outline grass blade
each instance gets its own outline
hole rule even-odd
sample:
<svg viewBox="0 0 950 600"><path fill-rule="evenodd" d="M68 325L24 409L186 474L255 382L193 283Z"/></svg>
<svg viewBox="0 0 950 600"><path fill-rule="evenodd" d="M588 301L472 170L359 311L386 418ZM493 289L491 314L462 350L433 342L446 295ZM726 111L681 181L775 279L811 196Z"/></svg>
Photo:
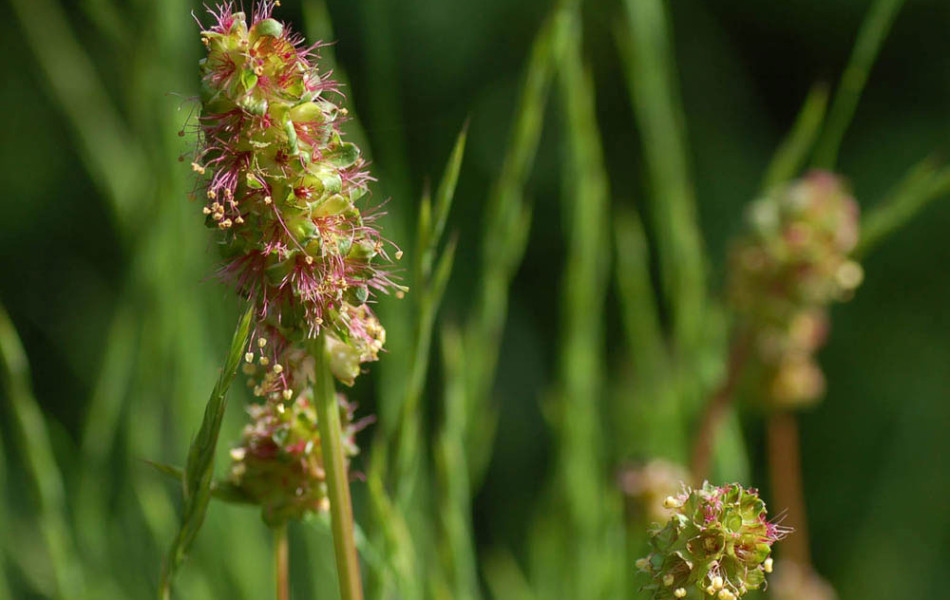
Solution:
<svg viewBox="0 0 950 600"><path fill-rule="evenodd" d="M597 122L593 79L583 63L580 20L578 14L573 20L567 45L559 64L558 79L567 139L562 198L568 249L561 289L560 371L554 428L558 439L556 489L563 502L563 512L559 519L569 542L558 555L564 595L569 598L604 598L614 580L609 569L614 548L605 543L607 481L604 454L606 436L602 430L601 417L605 373L604 338L607 278L611 256L608 226L609 185Z"/></svg>
<svg viewBox="0 0 950 600"><path fill-rule="evenodd" d="M810 90L792 128L777 150L765 174L762 187L763 192L793 179L799 173L815 143L825 117L829 95L827 86L819 83Z"/></svg>
<svg viewBox="0 0 950 600"><path fill-rule="evenodd" d="M698 223L695 195L690 176L684 120L676 82L676 74L669 36L669 26L664 0L625 0L629 37L622 32L619 37L621 50L626 60L628 83L651 182L650 211L656 231L660 275L666 304L670 307L674 343L677 350L691 356L697 352L702 336L706 289L706 269L703 257L703 243Z"/></svg>
<svg viewBox="0 0 950 600"><path fill-rule="evenodd" d="M530 226L530 206L525 197L524 190L538 147L548 93L554 70L565 43L566 28L571 18L571 2L562 2L542 27L532 47L510 139L503 160L500 175L489 198L482 255L482 282L475 311L466 329L467 396L471 414L479 413L492 385L508 302L508 286L522 258Z"/></svg>
<svg viewBox="0 0 950 600"><path fill-rule="evenodd" d="M11 4L23 30L26 39L36 57L54 97L69 120L83 150L81 155L92 175L92 181L103 184L114 214L127 232L136 229L135 212L140 206L138 202L143 191L148 189L148 169L143 151L115 109L88 56L70 28L68 19L61 6L53 0L14 0Z"/></svg>
<svg viewBox="0 0 950 600"><path fill-rule="evenodd" d="M814 163L817 167L834 170L837 162L838 153L845 133L851 122L873 65L897 15L905 0L875 0L868 12L861 26L849 61L844 71L833 101L826 126L817 147Z"/></svg>
<svg viewBox="0 0 950 600"><path fill-rule="evenodd" d="M935 159L926 159L913 168L896 187L883 201L864 216L861 228L861 238L855 252L856 257L864 257L885 239L907 223L927 206L932 201L950 194L950 168L938 169Z"/></svg>
<svg viewBox="0 0 950 600"><path fill-rule="evenodd" d="M163 567L160 589L160 597L167 600L171 597L171 588L178 569L184 559L204 520L210 500L215 454L221 424L227 404L227 394L248 344L255 304L250 303L238 324L233 337L225 365L220 374L207 405L200 430L190 445L185 473L182 479L182 493L183 513L179 530L168 551Z"/></svg>
<svg viewBox="0 0 950 600"><path fill-rule="evenodd" d="M40 531L46 545L55 581L55 598L83 597L83 574L68 524L66 500L63 478L55 458L47 426L33 393L28 361L14 326L4 308L0 306L0 371L17 431L19 446L23 452L30 481L36 493Z"/></svg>

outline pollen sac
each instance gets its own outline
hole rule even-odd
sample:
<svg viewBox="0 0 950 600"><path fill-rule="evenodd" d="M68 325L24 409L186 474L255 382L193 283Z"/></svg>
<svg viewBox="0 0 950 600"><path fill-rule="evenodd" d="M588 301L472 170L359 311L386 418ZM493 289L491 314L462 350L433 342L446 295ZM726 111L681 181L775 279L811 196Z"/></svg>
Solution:
<svg viewBox="0 0 950 600"><path fill-rule="evenodd" d="M272 526L327 510L329 505L317 419L309 390L291 403L268 402L251 405L248 411L252 421L245 427L241 445L231 450L230 482L247 498L261 506L264 521ZM343 426L344 450L349 458L359 451L354 440L358 425L353 424L353 407L338 394L341 421Z"/></svg>
<svg viewBox="0 0 950 600"><path fill-rule="evenodd" d="M198 119L199 139L192 167L199 179L195 196L208 199L202 210L207 226L215 231L225 262L219 272L244 296L257 303L258 325L285 346L324 334L335 344L349 346L357 364L339 379L351 384L362 363L376 359L385 334L368 306L377 292L386 293L395 286L388 274L390 243L377 231L374 211L360 207L371 180L358 147L344 140L340 128L348 112L336 103L342 98L334 81L317 67L317 46L306 46L301 36L270 16L275 2L258 1L249 19L230 2L210 11L214 22L200 33L208 54L201 62L201 113Z"/></svg>
<svg viewBox="0 0 950 600"><path fill-rule="evenodd" d="M651 591L653 600L667 600L675 598L739 598L747 592L764 586L772 544L788 532L767 521L766 508L756 492L734 484L717 487L706 483L702 489L684 491L670 504L668 521L662 526L657 524L651 532L650 541L651 553L637 563L639 569L650 577L650 581L643 589Z"/></svg>
<svg viewBox="0 0 950 600"><path fill-rule="evenodd" d="M773 190L749 207L747 232L732 246L729 262L729 299L757 367L754 385L758 393L751 395L770 407L788 409L810 405L820 399L825 387L823 374L815 359L816 352L824 345L829 329L828 307L832 302L849 300L864 276L860 265L849 257L859 240L859 208L840 179L831 174L815 171L797 181Z"/></svg>

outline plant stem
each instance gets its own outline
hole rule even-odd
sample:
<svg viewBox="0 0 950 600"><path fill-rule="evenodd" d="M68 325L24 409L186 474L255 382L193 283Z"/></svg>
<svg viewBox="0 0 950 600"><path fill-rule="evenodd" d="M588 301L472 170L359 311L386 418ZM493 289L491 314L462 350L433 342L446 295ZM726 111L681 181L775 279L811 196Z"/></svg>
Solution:
<svg viewBox="0 0 950 600"><path fill-rule="evenodd" d="M730 405L748 356L749 342L747 335L740 335L731 347L725 380L708 401L697 432L692 450L690 466L693 480L699 486L709 477L715 440L720 424Z"/></svg>
<svg viewBox="0 0 950 600"><path fill-rule="evenodd" d="M779 510L787 511L783 524L795 530L782 545L785 557L804 567L810 567L811 561L803 490L798 427L796 415L785 412L775 412L769 418L767 427L769 468L773 495L772 505Z"/></svg>
<svg viewBox="0 0 950 600"><path fill-rule="evenodd" d="M354 535L354 522L347 470L343 448L340 415L331 373L329 369L323 334L312 343L311 352L315 361L315 373L314 400L317 414L330 503L331 525L341 596L341 600L362 600L362 587L359 564Z"/></svg>
<svg viewBox="0 0 950 600"><path fill-rule="evenodd" d="M288 528L286 521L274 529L274 549L276 581L276 600L290 600L289 583L289 561Z"/></svg>

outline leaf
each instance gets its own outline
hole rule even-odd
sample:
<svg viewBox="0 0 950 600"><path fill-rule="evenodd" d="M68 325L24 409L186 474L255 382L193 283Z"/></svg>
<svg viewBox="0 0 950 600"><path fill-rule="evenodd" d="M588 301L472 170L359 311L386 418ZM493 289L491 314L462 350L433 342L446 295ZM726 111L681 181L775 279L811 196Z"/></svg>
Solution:
<svg viewBox="0 0 950 600"><path fill-rule="evenodd" d="M627 78L651 185L650 205L657 246L663 295L670 308L674 342L677 350L695 356L703 335L706 300L706 267L687 150L687 140L672 51L666 4L663 0L625 0L627 17L626 28L619 31L618 40L626 64Z"/></svg>
<svg viewBox="0 0 950 600"><path fill-rule="evenodd" d="M932 201L950 194L950 168L938 169L936 161L932 158L927 158L913 167L883 201L867 213L862 220L860 240L854 253L857 258L863 257L886 238L905 225Z"/></svg>
<svg viewBox="0 0 950 600"><path fill-rule="evenodd" d="M203 523L211 496L211 486L214 467L215 451L227 402L227 394L248 343L255 303L250 302L234 333L225 365L220 374L206 407L201 427L190 447L185 470L182 480L182 494L183 512L180 527L166 555L160 585L160 596L166 600L171 597L171 588L178 569L186 556Z"/></svg>
<svg viewBox="0 0 950 600"><path fill-rule="evenodd" d="M827 108L829 92L827 86L819 84L813 87L807 96L792 128L775 153L764 177L762 191L765 192L776 186L792 180L799 172L814 144L820 132Z"/></svg>
<svg viewBox="0 0 950 600"><path fill-rule="evenodd" d="M62 474L55 458L47 424L33 394L29 366L27 358L15 329L4 308L0 305L0 371L19 440L18 446L25 461L30 481L35 491L37 501L39 528L48 552L55 584L55 598L83 597L82 567L73 545L67 520L66 500Z"/></svg>
<svg viewBox="0 0 950 600"><path fill-rule="evenodd" d="M876 58L904 0L875 0L865 17L860 29L848 63L844 71L833 101L827 123L819 142L814 161L815 166L831 170L835 168L840 145L846 131L852 120L860 98Z"/></svg>

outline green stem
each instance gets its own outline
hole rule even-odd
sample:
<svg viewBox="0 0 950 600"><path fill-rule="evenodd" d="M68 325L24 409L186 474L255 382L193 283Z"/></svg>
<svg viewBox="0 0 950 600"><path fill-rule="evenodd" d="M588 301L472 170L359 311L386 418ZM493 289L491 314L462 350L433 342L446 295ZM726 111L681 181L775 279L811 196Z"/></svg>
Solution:
<svg viewBox="0 0 950 600"><path fill-rule="evenodd" d="M274 531L274 550L276 581L276 600L290 600L289 583L289 561L288 528L286 522L278 526Z"/></svg>
<svg viewBox="0 0 950 600"><path fill-rule="evenodd" d="M332 376L329 369L323 334L312 343L311 351L315 361L315 375L314 400L317 413L330 503L331 525L341 596L341 600L362 600L362 586L357 552L355 543L353 512L343 446L340 416Z"/></svg>

